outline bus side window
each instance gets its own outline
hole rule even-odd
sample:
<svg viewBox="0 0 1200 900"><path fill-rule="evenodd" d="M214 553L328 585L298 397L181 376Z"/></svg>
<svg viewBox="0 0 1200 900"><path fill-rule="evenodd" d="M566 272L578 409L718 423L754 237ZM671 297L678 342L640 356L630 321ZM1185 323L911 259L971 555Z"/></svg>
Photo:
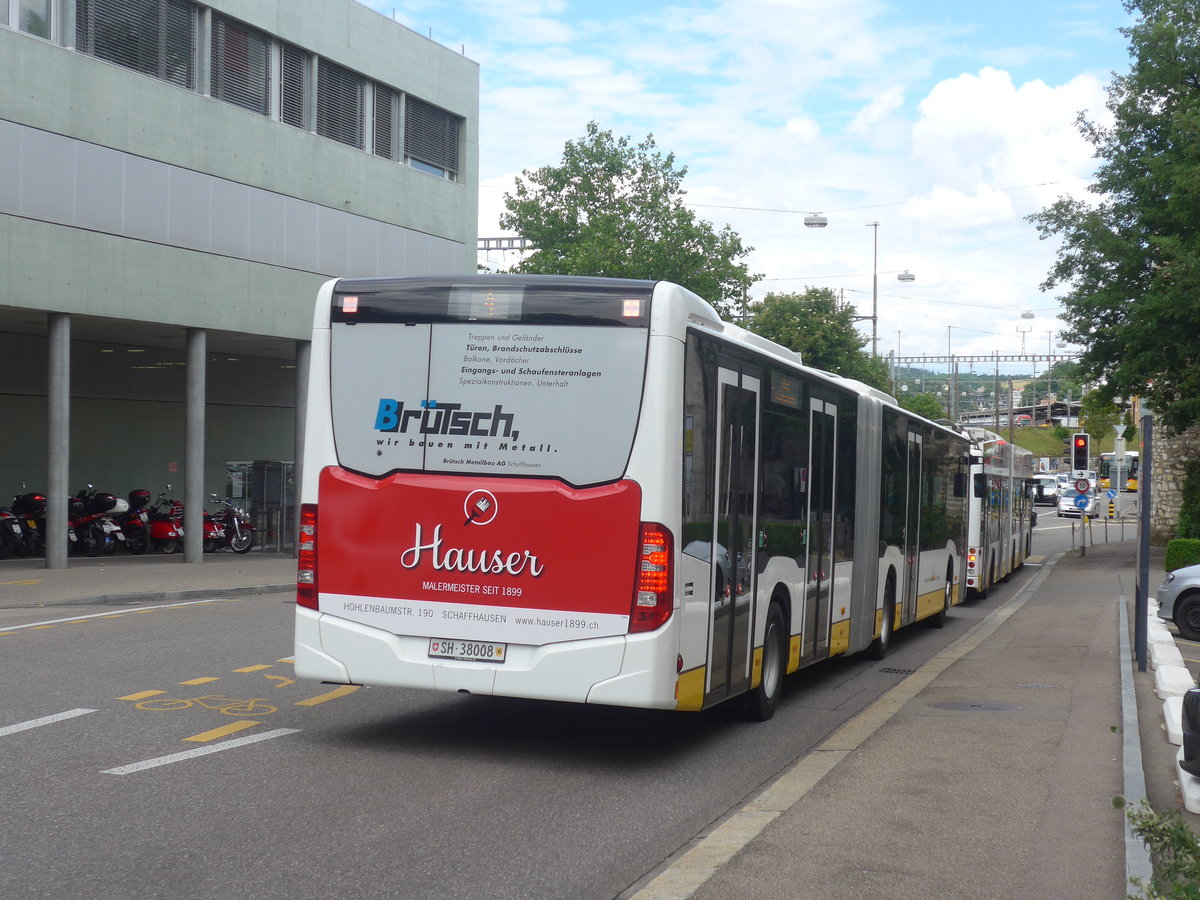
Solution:
<svg viewBox="0 0 1200 900"><path fill-rule="evenodd" d="M974 474L974 497L979 498L985 498L987 495L987 490L985 477L982 473Z"/></svg>

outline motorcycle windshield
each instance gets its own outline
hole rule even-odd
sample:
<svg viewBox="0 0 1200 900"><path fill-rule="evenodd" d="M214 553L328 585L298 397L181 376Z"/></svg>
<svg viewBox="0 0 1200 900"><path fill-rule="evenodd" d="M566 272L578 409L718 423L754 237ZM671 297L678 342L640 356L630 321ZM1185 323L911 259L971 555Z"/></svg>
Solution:
<svg viewBox="0 0 1200 900"><path fill-rule="evenodd" d="M498 279L404 279L374 284L374 290L335 294L331 318L331 397L335 446L341 466L376 479L397 471L552 477L577 487L617 481L625 472L640 411L648 339L651 283L508 278Z"/></svg>

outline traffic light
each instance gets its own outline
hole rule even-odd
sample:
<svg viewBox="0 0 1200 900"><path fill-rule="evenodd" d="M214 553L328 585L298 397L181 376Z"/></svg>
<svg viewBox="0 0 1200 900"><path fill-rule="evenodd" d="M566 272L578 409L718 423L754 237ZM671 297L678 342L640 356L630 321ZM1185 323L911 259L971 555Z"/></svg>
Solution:
<svg viewBox="0 0 1200 900"><path fill-rule="evenodd" d="M1086 433L1077 433L1072 436L1071 451L1072 469L1075 471L1085 471L1089 469L1089 435Z"/></svg>

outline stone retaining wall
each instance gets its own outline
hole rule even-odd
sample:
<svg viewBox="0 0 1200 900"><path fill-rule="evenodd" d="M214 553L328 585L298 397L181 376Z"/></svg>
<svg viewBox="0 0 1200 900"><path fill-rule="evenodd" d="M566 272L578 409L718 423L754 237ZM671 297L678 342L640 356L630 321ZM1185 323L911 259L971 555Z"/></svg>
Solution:
<svg viewBox="0 0 1200 900"><path fill-rule="evenodd" d="M1156 422L1153 439L1151 486L1152 490L1150 543L1156 545L1164 545L1176 535L1182 498L1182 492L1187 464L1193 459L1200 455L1200 425L1177 436L1168 438L1162 436L1161 426Z"/></svg>

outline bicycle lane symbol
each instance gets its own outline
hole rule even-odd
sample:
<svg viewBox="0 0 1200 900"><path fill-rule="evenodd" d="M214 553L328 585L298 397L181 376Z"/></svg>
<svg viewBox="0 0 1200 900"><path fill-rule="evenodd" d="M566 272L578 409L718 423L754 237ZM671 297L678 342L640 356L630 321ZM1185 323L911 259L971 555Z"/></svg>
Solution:
<svg viewBox="0 0 1200 900"><path fill-rule="evenodd" d="M209 695L188 699L160 698L143 700L134 704L137 708L145 710L162 710L167 711L182 710L197 706L217 711L232 716L265 716L277 712L277 707L269 705L264 698L256 698L245 700L214 695Z"/></svg>

